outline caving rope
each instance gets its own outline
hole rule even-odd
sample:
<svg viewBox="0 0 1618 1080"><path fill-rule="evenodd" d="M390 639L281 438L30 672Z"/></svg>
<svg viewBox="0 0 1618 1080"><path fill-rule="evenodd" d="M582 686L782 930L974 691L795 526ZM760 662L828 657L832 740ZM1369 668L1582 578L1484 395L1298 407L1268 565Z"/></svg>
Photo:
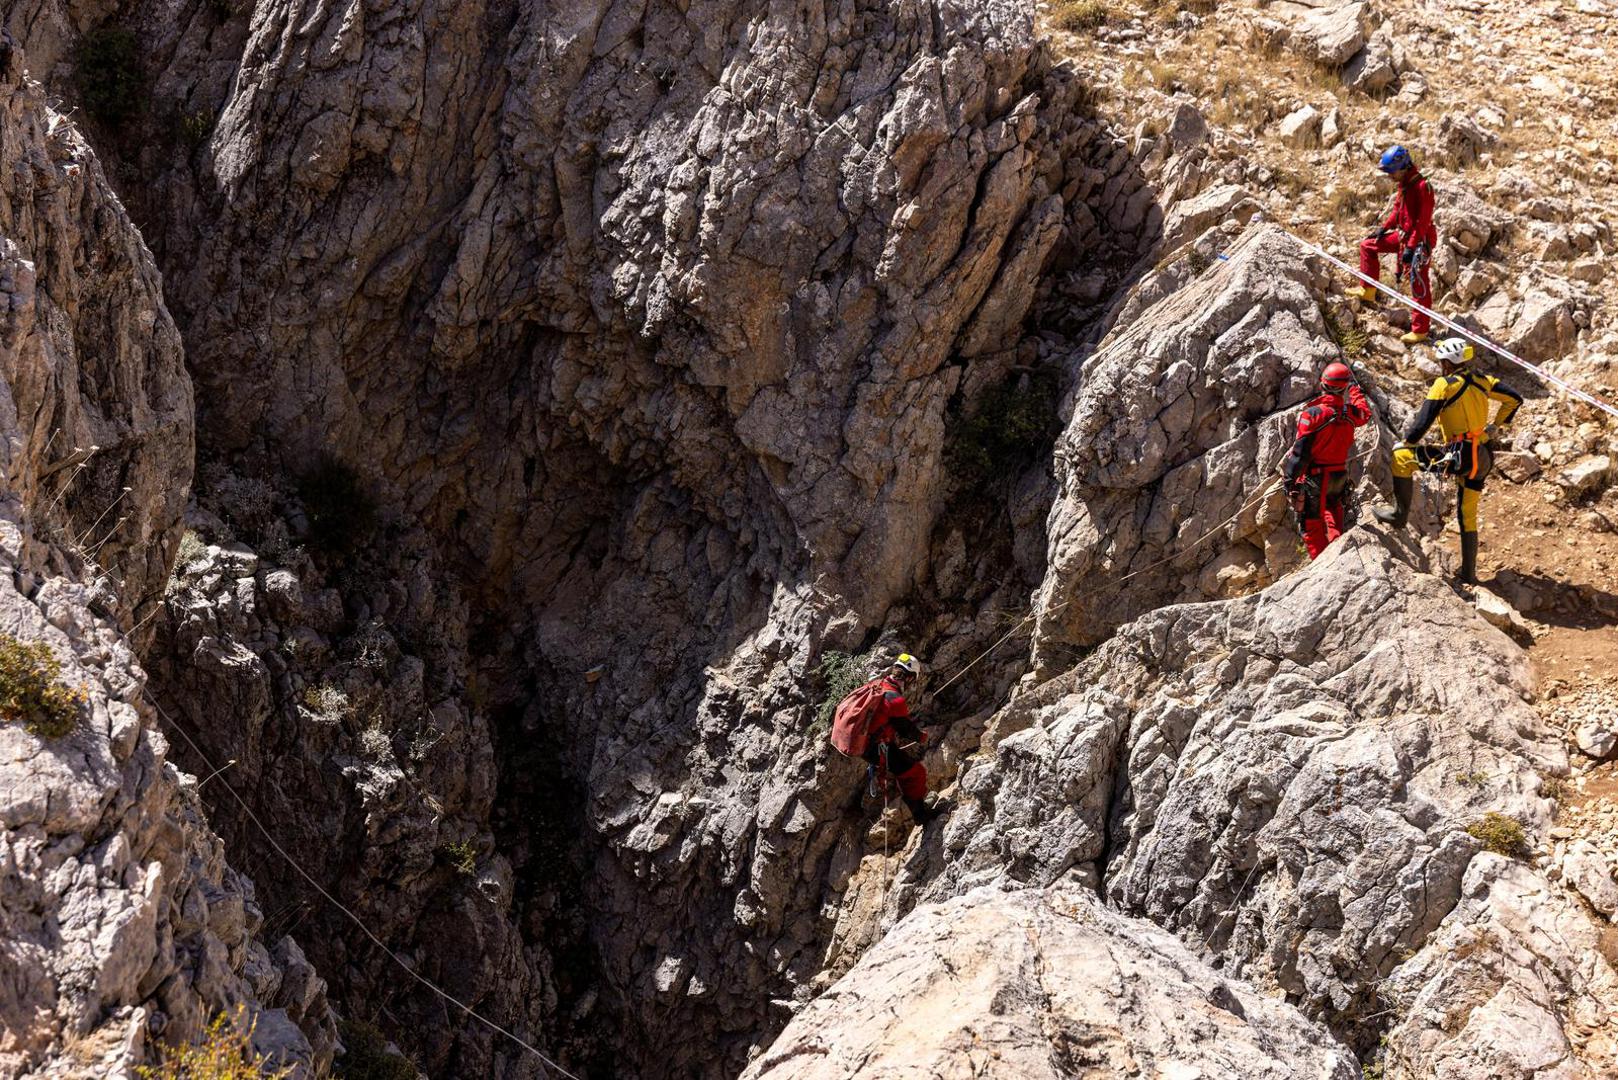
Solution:
<svg viewBox="0 0 1618 1080"><path fill-rule="evenodd" d="M1618 406L1602 401L1591 394L1572 385L1565 380L1526 360L1500 345L1360 271L1316 245L1283 228L1277 229L1306 251L1325 260L1370 286L1428 317L1475 344L1493 352L1533 374L1545 382L1597 409L1618 419Z"/></svg>

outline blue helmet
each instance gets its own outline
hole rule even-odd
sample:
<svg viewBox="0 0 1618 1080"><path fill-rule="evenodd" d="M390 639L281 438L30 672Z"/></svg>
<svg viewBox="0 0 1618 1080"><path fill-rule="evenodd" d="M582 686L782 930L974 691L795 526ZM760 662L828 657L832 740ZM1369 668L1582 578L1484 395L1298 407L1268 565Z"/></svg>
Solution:
<svg viewBox="0 0 1618 1080"><path fill-rule="evenodd" d="M1380 160L1379 167L1382 172L1390 174L1412 166L1412 160L1407 150L1401 145L1395 145L1382 154Z"/></svg>

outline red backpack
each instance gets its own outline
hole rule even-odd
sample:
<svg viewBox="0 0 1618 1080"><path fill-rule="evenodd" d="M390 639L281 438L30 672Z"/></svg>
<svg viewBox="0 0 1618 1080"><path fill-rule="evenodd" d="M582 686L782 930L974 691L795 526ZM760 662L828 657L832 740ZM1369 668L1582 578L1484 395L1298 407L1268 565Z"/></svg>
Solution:
<svg viewBox="0 0 1618 1080"><path fill-rule="evenodd" d="M848 694L837 706L830 734L831 743L840 752L851 757L860 757L866 748L871 725L884 698L883 677L878 677L865 683Z"/></svg>

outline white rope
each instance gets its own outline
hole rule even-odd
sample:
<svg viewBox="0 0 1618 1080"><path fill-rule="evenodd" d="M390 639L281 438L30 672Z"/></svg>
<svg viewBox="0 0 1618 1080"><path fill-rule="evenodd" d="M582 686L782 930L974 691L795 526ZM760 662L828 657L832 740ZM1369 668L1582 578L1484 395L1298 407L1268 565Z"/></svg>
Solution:
<svg viewBox="0 0 1618 1080"><path fill-rule="evenodd" d="M307 883L358 927L366 936L404 971L443 1000L457 1007L467 1015L506 1037L532 1054L546 1066L568 1080L580 1080L531 1044L497 1023L483 1016L416 971L392 950L356 915L334 897L315 880L292 855L287 852L263 824L247 803L227 780L221 780L222 784L240 806L249 819L274 849ZM169 728L181 736L207 767L214 770L209 779L220 774L223 768L215 769L212 762L186 731L148 695L145 700L167 721Z"/></svg>
<svg viewBox="0 0 1618 1080"><path fill-rule="evenodd" d="M1312 243L1285 229L1281 231L1305 250L1324 259L1369 285L1427 316L1477 345L1487 348L1584 402L1618 419L1618 408L1601 400L1450 319L1351 266Z"/></svg>

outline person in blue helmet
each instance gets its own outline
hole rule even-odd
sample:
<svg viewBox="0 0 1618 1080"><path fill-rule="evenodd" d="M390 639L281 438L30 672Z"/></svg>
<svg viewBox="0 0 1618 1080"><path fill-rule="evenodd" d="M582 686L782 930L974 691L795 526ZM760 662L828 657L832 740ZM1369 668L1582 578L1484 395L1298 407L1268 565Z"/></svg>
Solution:
<svg viewBox="0 0 1618 1080"><path fill-rule="evenodd" d="M1380 259L1382 254L1396 253L1399 264L1398 279L1409 278L1410 297L1430 309L1432 302L1429 262L1437 237L1433 219L1434 199L1432 188L1416 167L1406 148L1394 145L1381 156L1379 169L1397 183L1398 189L1392 208L1384 221L1360 243L1360 270L1372 280L1380 280ZM1424 312L1412 310L1410 332L1402 336L1403 343L1416 344L1427 341L1430 333L1430 319ZM1348 296L1370 302L1377 300L1377 290L1367 284L1349 290Z"/></svg>

